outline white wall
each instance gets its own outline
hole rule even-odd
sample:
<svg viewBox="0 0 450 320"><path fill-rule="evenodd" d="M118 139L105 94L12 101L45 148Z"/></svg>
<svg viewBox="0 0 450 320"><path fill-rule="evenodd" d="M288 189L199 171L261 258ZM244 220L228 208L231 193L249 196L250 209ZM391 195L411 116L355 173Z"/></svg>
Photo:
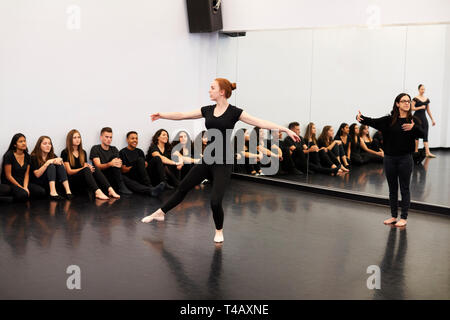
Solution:
<svg viewBox="0 0 450 320"><path fill-rule="evenodd" d="M441 129L442 131L442 146L450 147L450 131L449 127L450 121L450 110L449 112L450 106L450 25L448 25L446 32L446 52L445 56L446 66L445 64L444 86L443 84L444 90L442 108L442 115L441 119L436 120L442 123Z"/></svg>
<svg viewBox="0 0 450 320"><path fill-rule="evenodd" d="M113 145L125 147L125 133L132 129L140 132L140 147L146 151L152 134L162 126L171 131L183 128L198 132L203 126L203 120L178 122L163 120L151 123L149 114L159 111L180 111L191 110L210 103L208 93L210 81L216 76L217 44L217 34L189 34L185 0L159 1L135 0L131 2L123 0L41 0L0 1L0 154L5 151L14 133L21 132L27 136L28 146L32 149L38 137L45 134L52 137L57 153L65 146L65 136L70 129L77 128L81 132L86 149L99 142L99 131L102 126L111 126L114 131ZM69 15L65 12L69 5L78 5L81 9L81 30L69 30L66 26Z"/></svg>
<svg viewBox="0 0 450 320"><path fill-rule="evenodd" d="M425 2L421 0L313 0L223 0L223 18L224 30L232 31L245 30L243 31L258 30L334 26L350 26L372 24L388 25L393 24L417 24L450 22L450 0L429 0Z"/></svg>
<svg viewBox="0 0 450 320"><path fill-rule="evenodd" d="M406 92L413 96L417 95L417 84L422 83L427 87L426 95L430 98L432 113L437 122L436 126L429 129L430 147L447 147L449 142L447 128L450 72L449 67L448 36L448 25L431 25L430 26L386 27L372 30L354 27L345 28L281 30L277 31L249 31L245 37L235 38L220 38L219 43L220 52L218 70L227 69L236 76L239 89L236 93L239 106L258 116L286 125L292 121L299 121L304 130L307 123L311 121L315 123L319 134L323 126L331 124L336 130L341 122L353 123L358 109L368 116L376 117L388 114L392 108L394 98L401 92ZM224 47L223 40L228 44Z"/></svg>

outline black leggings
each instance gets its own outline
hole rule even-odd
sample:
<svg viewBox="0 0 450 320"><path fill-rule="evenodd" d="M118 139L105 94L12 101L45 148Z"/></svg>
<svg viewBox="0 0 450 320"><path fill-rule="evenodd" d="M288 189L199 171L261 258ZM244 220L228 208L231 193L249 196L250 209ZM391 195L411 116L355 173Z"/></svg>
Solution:
<svg viewBox="0 0 450 320"><path fill-rule="evenodd" d="M49 182L64 182L68 180L67 174L64 165L57 165L51 164L47 167L46 171L38 178L35 178L34 181L37 184L46 189L46 191L49 191Z"/></svg>
<svg viewBox="0 0 450 320"><path fill-rule="evenodd" d="M107 192L110 186L108 181L102 172L97 167L94 172L91 172L90 168L86 167L73 175L69 176L69 182L72 189L79 192L87 190L89 192L94 192L98 189L102 189L102 190Z"/></svg>
<svg viewBox="0 0 450 320"><path fill-rule="evenodd" d="M148 174L153 186L157 185L161 182L165 182L170 184L174 186L178 186L180 182L176 175L174 171L164 164L159 156L150 158L148 161L148 165L147 170Z"/></svg>
<svg viewBox="0 0 450 320"><path fill-rule="evenodd" d="M224 214L222 206L222 202L226 188L229 185L232 166L231 164L215 164L209 165L203 163L199 164L196 164L189 172L179 185L176 191L170 198L161 208L161 209L165 214L181 202L189 191L205 179L212 180L211 200L210 202L213 213L213 217L215 224L217 230L221 230L223 227Z"/></svg>
<svg viewBox="0 0 450 320"><path fill-rule="evenodd" d="M10 185L11 189L11 194L13 197L14 201L19 202L24 202L30 199L30 198L35 199L41 198L45 197L46 193L46 190L42 187L36 184L31 183L28 185L28 189L30 193L30 195L23 189L22 188L15 185Z"/></svg>
<svg viewBox="0 0 450 320"><path fill-rule="evenodd" d="M398 188L400 183L400 191L402 196L401 207L401 219L407 219L408 214L408 210L410 206L410 183L413 165L412 154L407 155L399 156L391 156L385 155L384 160L384 167L389 189L389 197L392 217L397 218L398 214Z"/></svg>
<svg viewBox="0 0 450 320"><path fill-rule="evenodd" d="M312 152L308 153L309 157L308 167L310 171L326 174L331 174L336 173L339 169L339 167L334 168L330 168L333 164L324 150L320 150L319 152Z"/></svg>

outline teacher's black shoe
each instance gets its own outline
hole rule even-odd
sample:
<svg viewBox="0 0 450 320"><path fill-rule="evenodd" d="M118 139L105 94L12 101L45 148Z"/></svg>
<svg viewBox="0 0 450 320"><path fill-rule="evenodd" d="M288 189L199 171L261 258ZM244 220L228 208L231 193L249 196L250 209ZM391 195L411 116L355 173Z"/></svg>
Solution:
<svg viewBox="0 0 450 320"><path fill-rule="evenodd" d="M70 194L66 194L66 199L68 200L72 200L74 196L72 195L74 194L68 193Z"/></svg>
<svg viewBox="0 0 450 320"><path fill-rule="evenodd" d="M50 200L57 201L63 200L64 198L59 195L50 195L49 198Z"/></svg>

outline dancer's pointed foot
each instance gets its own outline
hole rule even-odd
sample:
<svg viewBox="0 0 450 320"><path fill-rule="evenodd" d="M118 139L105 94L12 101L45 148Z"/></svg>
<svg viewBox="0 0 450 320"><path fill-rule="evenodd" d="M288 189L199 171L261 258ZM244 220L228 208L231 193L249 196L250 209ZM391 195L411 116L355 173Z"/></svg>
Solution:
<svg viewBox="0 0 450 320"><path fill-rule="evenodd" d="M164 216L165 216L164 212L160 209L159 209L152 214L143 218L141 221L141 222L145 223L149 223L154 220L159 221L164 221Z"/></svg>
<svg viewBox="0 0 450 320"><path fill-rule="evenodd" d="M391 218L390 218L384 221L384 224L387 225L391 224L397 221L397 219L393 217Z"/></svg>
<svg viewBox="0 0 450 320"><path fill-rule="evenodd" d="M435 155L430 152L431 153L429 153L425 156L428 158L436 158L436 155Z"/></svg>
<svg viewBox="0 0 450 320"><path fill-rule="evenodd" d="M407 220L405 219L401 219L394 225L397 227L402 227L406 226L407 222Z"/></svg>
<svg viewBox="0 0 450 320"><path fill-rule="evenodd" d="M214 242L218 243L222 243L224 240L223 233L223 229L219 230L216 230L215 236L214 238Z"/></svg>

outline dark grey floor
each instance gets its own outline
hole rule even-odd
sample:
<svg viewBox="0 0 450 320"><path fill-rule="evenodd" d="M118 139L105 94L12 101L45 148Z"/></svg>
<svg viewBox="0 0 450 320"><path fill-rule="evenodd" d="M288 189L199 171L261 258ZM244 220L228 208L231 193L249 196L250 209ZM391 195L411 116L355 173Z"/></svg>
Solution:
<svg viewBox="0 0 450 320"><path fill-rule="evenodd" d="M433 152L438 158L426 158L421 165L416 165L414 168L411 181L411 200L416 201L444 206L450 207L450 150L438 150ZM296 181L324 187L331 187L354 192L359 192L379 196L388 197L388 187L384 172L382 163L373 163L362 166L351 168L350 172L341 176L334 177L322 174L314 174L306 176L295 175L278 175L274 177L291 181Z"/></svg>
<svg viewBox="0 0 450 320"><path fill-rule="evenodd" d="M166 221L149 225L138 222L141 218L159 207L161 201L136 195L109 203L91 202L84 198L58 203L41 200L30 205L0 204L0 299L274 299L450 299L449 265L450 221L448 217L411 212L408 227L403 230L383 225L382 221L389 216L389 208L349 201L233 179L224 200L226 213L224 229L225 243L218 246L213 244L214 226L209 207L209 187L189 193L184 202L168 214ZM77 264L81 269L81 291L71 291L66 288L66 267ZM368 277L367 268L373 265L381 268L381 289L369 290L366 284Z"/></svg>

